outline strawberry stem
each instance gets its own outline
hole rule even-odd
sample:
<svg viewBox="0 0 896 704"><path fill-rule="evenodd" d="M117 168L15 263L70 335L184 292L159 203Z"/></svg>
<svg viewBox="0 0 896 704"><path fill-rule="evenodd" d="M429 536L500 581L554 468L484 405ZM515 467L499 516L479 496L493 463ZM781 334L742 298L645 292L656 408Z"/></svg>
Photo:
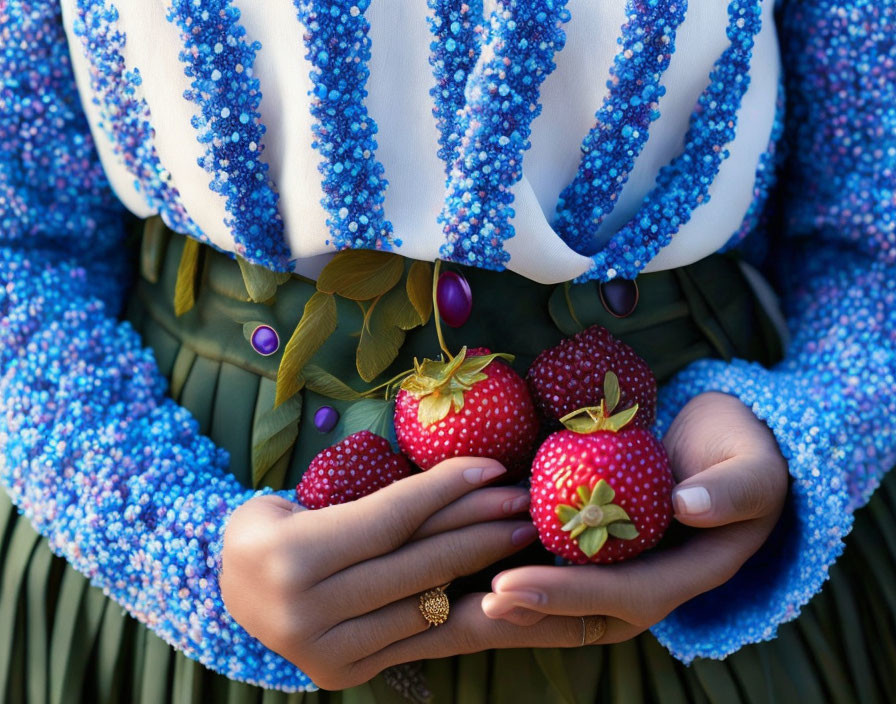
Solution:
<svg viewBox="0 0 896 704"><path fill-rule="evenodd" d="M443 336L441 325L441 318L437 298L437 292L441 266L441 260L436 258L433 278L432 293L433 307L435 314L435 322L437 335L440 347L447 357L449 362L455 358L448 349Z"/></svg>

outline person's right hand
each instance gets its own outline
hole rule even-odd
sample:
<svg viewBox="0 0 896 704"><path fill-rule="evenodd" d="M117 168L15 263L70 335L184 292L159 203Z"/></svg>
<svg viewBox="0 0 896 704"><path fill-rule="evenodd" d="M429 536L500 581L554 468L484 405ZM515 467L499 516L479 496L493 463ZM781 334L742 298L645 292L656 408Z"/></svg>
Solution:
<svg viewBox="0 0 896 704"><path fill-rule="evenodd" d="M356 664L394 643L426 630L429 626L418 609L418 594L482 569L530 544L537 534L527 516L520 520L507 520L528 508L528 491L511 487L482 488L506 471L499 463L489 459L457 458L446 461L424 473L409 477L356 501L311 512L275 495L255 497L235 511L229 520L224 537L220 583L222 596L230 615L254 637L295 664L323 689L343 689L366 681L374 674Z"/></svg>

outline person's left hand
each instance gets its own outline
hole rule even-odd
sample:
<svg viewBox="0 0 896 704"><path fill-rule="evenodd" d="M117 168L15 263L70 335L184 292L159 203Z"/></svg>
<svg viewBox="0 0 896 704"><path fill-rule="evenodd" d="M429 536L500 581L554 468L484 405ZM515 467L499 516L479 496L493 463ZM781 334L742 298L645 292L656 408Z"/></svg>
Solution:
<svg viewBox="0 0 896 704"><path fill-rule="evenodd" d="M701 529L678 546L650 551L629 562L606 566L524 567L506 571L493 578L493 593L468 595L453 605L447 624L389 646L381 655L384 663L445 656L494 648L525 647L569 647L597 643L605 644L626 641L657 623L679 605L728 581L763 544L780 516L788 489L787 465L770 430L736 397L714 392L697 396L680 412L664 439L677 483L673 496L676 520Z"/></svg>

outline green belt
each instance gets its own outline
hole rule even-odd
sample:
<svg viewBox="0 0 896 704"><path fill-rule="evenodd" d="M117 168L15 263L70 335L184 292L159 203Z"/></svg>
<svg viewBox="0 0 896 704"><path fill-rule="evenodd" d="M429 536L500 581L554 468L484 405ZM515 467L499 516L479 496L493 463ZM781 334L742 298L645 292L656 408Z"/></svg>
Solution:
<svg viewBox="0 0 896 704"><path fill-rule="evenodd" d="M155 352L162 373L170 379L171 396L194 413L202 431L231 453L233 472L245 485L294 486L313 456L334 442L334 435L317 432L311 419L321 405L333 406L342 414L350 404L303 390L301 406L270 424L278 370L285 346L316 288L312 281L295 275L277 288L275 298L262 304L251 301L240 267L227 256L204 246L194 268L195 302L187 313L176 315L174 302L186 239L167 230L158 219L147 222L142 254L143 272L128 315ZM617 319L603 306L597 284L547 286L538 284L516 274L462 268L474 295L471 319L459 329L443 328L448 348L485 347L515 355L517 370L522 374L537 354L569 335L594 324L602 325L645 357L661 383L695 359L738 357L770 363L780 355L779 338L733 256L716 255L679 269L638 276L639 302L631 316ZM364 313L356 302L337 295L338 328L311 361L358 390L372 387L358 375L355 356ZM409 331L394 363L380 376L382 380L411 367L415 357L432 357L440 352L433 321ZM258 354L243 335L246 321L258 321L274 327L282 341L279 352L267 357Z"/></svg>

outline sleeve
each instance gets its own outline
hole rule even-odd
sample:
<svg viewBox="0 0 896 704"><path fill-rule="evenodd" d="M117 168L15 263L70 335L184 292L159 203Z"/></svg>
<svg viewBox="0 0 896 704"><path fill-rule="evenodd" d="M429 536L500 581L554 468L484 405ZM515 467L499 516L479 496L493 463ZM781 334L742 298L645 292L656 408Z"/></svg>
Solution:
<svg viewBox="0 0 896 704"><path fill-rule="evenodd" d="M783 518L762 550L727 584L683 605L652 630L662 643L686 663L697 657L722 658L746 644L774 638L778 625L794 618L827 579L828 571L843 549L843 538L851 529L853 511L864 505L896 459L896 271L896 1L838 3L833 0L789 1L784 4L780 20L788 93L787 145L791 151L783 177L782 239L775 243L779 284L792 337L783 361L772 370L744 362L700 361L682 371L662 393L661 425L664 429L686 402L701 392L716 390L737 396L771 427L792 474L791 493Z"/></svg>
<svg viewBox="0 0 896 704"><path fill-rule="evenodd" d="M148 349L144 349L132 327L115 319L127 288L130 266L122 252L125 218L104 177L77 96L57 3L47 0L0 0L0 485L57 552L176 649L229 677L282 690L314 689L302 672L248 635L224 610L217 579L223 528L232 510L252 496L227 473L228 456L202 436L188 413L165 396L165 384Z"/></svg>

